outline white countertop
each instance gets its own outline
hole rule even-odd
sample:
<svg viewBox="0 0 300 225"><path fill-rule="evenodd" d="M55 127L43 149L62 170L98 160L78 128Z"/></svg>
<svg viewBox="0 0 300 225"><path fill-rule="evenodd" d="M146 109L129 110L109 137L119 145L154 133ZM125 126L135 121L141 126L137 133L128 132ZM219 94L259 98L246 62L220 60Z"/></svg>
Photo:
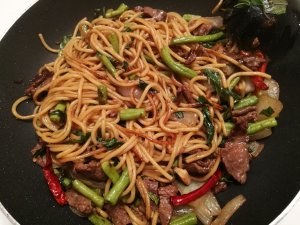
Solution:
<svg viewBox="0 0 300 225"><path fill-rule="evenodd" d="M34 4L38 0L0 0L0 41L5 34L8 30L14 23L30 6ZM290 204L270 225L293 225L300 224L298 216L300 213L300 191L295 198ZM4 208L0 202L0 225L6 225L19 224L14 222L8 213Z"/></svg>

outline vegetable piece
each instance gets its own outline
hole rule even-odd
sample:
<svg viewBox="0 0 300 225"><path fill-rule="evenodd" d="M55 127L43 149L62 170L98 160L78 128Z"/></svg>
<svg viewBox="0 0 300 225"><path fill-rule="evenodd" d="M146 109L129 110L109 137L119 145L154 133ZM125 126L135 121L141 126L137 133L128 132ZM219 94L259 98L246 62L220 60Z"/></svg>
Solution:
<svg viewBox="0 0 300 225"><path fill-rule="evenodd" d="M233 214L241 207L246 200L244 196L242 195L238 195L238 196L229 201L223 208L218 216L211 224L212 225L225 225Z"/></svg>
<svg viewBox="0 0 300 225"><path fill-rule="evenodd" d="M273 98L278 100L279 98L280 91L279 84L273 79L266 79L264 80L265 84L269 87L268 88L267 90L262 90L259 92L259 96L260 95L266 94Z"/></svg>
<svg viewBox="0 0 300 225"><path fill-rule="evenodd" d="M273 108L269 106L268 108L264 109L258 114L263 115L264 115L268 117L270 117L274 112Z"/></svg>
<svg viewBox="0 0 300 225"><path fill-rule="evenodd" d="M148 192L148 195L151 200L157 205L159 204L159 196L156 194L152 192Z"/></svg>
<svg viewBox="0 0 300 225"><path fill-rule="evenodd" d="M268 88L268 86L264 83L264 79L262 77L256 76L251 76L250 78L251 80L254 84L256 88L256 89L261 90L267 90Z"/></svg>
<svg viewBox="0 0 300 225"><path fill-rule="evenodd" d="M112 225L112 223L108 220L98 215L93 213L94 214L91 214L88 218L91 223L95 225Z"/></svg>
<svg viewBox="0 0 300 225"><path fill-rule="evenodd" d="M200 221L205 225L209 225L214 217L216 216L220 213L221 209L219 204L216 198L212 192L210 191L204 195L188 204L193 207L195 213Z"/></svg>
<svg viewBox="0 0 300 225"><path fill-rule="evenodd" d="M141 90L145 90L145 89L148 85L149 84L144 81L140 79L139 78L139 82L138 86ZM149 90L150 93L155 94L157 93L157 90L151 87Z"/></svg>
<svg viewBox="0 0 300 225"><path fill-rule="evenodd" d="M225 126L227 135L230 134L231 131L234 126L234 124L230 122L225 122L224 124Z"/></svg>
<svg viewBox="0 0 300 225"><path fill-rule="evenodd" d="M130 108L128 109L121 109L119 113L120 119L123 120L134 120L145 116L145 110L142 108Z"/></svg>
<svg viewBox="0 0 300 225"><path fill-rule="evenodd" d="M169 50L167 46L164 46L161 50L161 56L163 60L171 70L177 74L178 74L189 79L191 79L196 76L197 76L197 73L191 69L179 63L174 61L169 52Z"/></svg>
<svg viewBox="0 0 300 225"><path fill-rule="evenodd" d="M211 105L211 103L203 96L199 96L198 98L198 102L202 105Z"/></svg>
<svg viewBox="0 0 300 225"><path fill-rule="evenodd" d="M220 39L225 35L224 32L219 32L217 33L200 36L191 36L193 35L180 37L178 38L174 38L171 43L173 45L184 44L191 43L206 42L210 42L215 41Z"/></svg>
<svg viewBox="0 0 300 225"><path fill-rule="evenodd" d="M214 126L211 120L209 109L207 106L204 106L202 110L202 111L204 118L204 125L206 129L207 133L207 143L210 147L211 143L212 139L213 139L214 133L215 131Z"/></svg>
<svg viewBox="0 0 300 225"><path fill-rule="evenodd" d="M271 115L273 117L278 117L283 108L282 102L273 98L268 95L265 94L260 96L258 102L256 106L256 111L258 115L258 120L267 119L265 118L269 117L268 115L260 113L264 110L268 109L269 107L272 108L273 112ZM270 109L269 111L271 112Z"/></svg>
<svg viewBox="0 0 300 225"><path fill-rule="evenodd" d="M190 14L185 14L182 16L184 20L188 22L193 19L199 18L202 16Z"/></svg>
<svg viewBox="0 0 300 225"><path fill-rule="evenodd" d="M217 183L221 176L221 171L219 170L217 170L214 175L210 178L208 180L205 184L198 189L195 190L187 194L184 194L180 196L172 196L170 199L171 203L175 206L187 204L195 200L206 193Z"/></svg>
<svg viewBox="0 0 300 225"><path fill-rule="evenodd" d="M78 192L89 199L96 205L101 208L103 208L102 207L104 203L104 199L94 191L87 186L79 180L75 179L72 183L72 187Z"/></svg>
<svg viewBox="0 0 300 225"><path fill-rule="evenodd" d="M63 179L62 177L61 183L65 188L69 188L71 186L72 182L72 180L68 178L64 177Z"/></svg>
<svg viewBox="0 0 300 225"><path fill-rule="evenodd" d="M244 108L250 106L256 105L258 101L258 99L254 94L253 96L249 96L242 99L234 105L234 109L239 109Z"/></svg>
<svg viewBox="0 0 300 225"><path fill-rule="evenodd" d="M98 87L98 98L99 104L103 105L107 103L108 95L107 87L105 85L101 85L99 86Z"/></svg>
<svg viewBox="0 0 300 225"><path fill-rule="evenodd" d="M250 134L254 134L266 128L269 128L277 126L277 122L275 118L272 117L272 118L267 119L253 123L249 123L248 126L247 130L247 134L252 135Z"/></svg>
<svg viewBox="0 0 300 225"><path fill-rule="evenodd" d="M58 178L54 173L52 166L52 161L49 150L47 150L46 157L46 164L43 168L43 173L44 177L46 180L50 191L58 204L62 206L66 204L67 204L66 196L62 188Z"/></svg>
<svg viewBox="0 0 300 225"><path fill-rule="evenodd" d="M248 146L248 150L251 155L251 156L255 158L256 157L260 154L264 147L264 144L262 144L256 141L253 141L249 143Z"/></svg>
<svg viewBox="0 0 300 225"><path fill-rule="evenodd" d="M110 18L115 17L120 15L129 8L126 4L122 3L116 10L108 11L106 12L105 16L106 18Z"/></svg>
<svg viewBox="0 0 300 225"><path fill-rule="evenodd" d="M82 144L86 142L89 138L91 134L90 132L89 132L85 134L81 131L78 130L71 132L77 136L79 136L79 139L71 139L71 141L69 142L73 143L77 143Z"/></svg>
<svg viewBox="0 0 300 225"><path fill-rule="evenodd" d="M118 53L119 53L119 41L117 36L116 33L112 32L114 33L111 33L108 37L108 39L114 50Z"/></svg>
<svg viewBox="0 0 300 225"><path fill-rule="evenodd" d="M72 36L70 35L67 35L63 36L63 38L59 45L60 49L63 49L70 40L71 40Z"/></svg>
<svg viewBox="0 0 300 225"><path fill-rule="evenodd" d="M191 182L191 178L189 174L186 169L178 168L180 167L175 167L174 170L177 175L178 175L181 180L185 185L189 185Z"/></svg>
<svg viewBox="0 0 300 225"><path fill-rule="evenodd" d="M229 90L231 90L237 85L240 80L240 77L235 77L231 82L229 85Z"/></svg>
<svg viewBox="0 0 300 225"><path fill-rule="evenodd" d="M170 221L169 225L196 225L198 221L197 220L196 214L194 213L190 213L183 215L173 219Z"/></svg>
<svg viewBox="0 0 300 225"><path fill-rule="evenodd" d="M64 103L58 103L52 111L50 111L49 116L50 120L55 123L62 123L65 119L66 104Z"/></svg>
<svg viewBox="0 0 300 225"><path fill-rule="evenodd" d="M119 174L115 168L116 167L111 166L109 162L108 161L101 163L101 167L105 174L110 178L114 185L117 182L120 177Z"/></svg>
<svg viewBox="0 0 300 225"><path fill-rule="evenodd" d="M251 142L252 141L259 140L265 138L269 136L271 136L272 132L271 128L266 128L256 133L249 136Z"/></svg>
<svg viewBox="0 0 300 225"><path fill-rule="evenodd" d="M114 205L116 204L119 198L122 193L126 188L130 182L129 175L127 167L122 173L121 177L118 180L109 191L105 197L105 200L111 204Z"/></svg>
<svg viewBox="0 0 300 225"><path fill-rule="evenodd" d="M112 63L107 56L103 54L97 53L98 58L99 58L108 71L111 75L115 76L116 70L116 69Z"/></svg>
<svg viewBox="0 0 300 225"><path fill-rule="evenodd" d="M108 139L105 140L101 138L98 138L98 142L100 142L107 150L111 150L119 147L124 144L124 143L117 140L116 138Z"/></svg>
<svg viewBox="0 0 300 225"><path fill-rule="evenodd" d="M149 63L154 64L155 64L155 61L152 59L153 58L148 55L144 55L145 60Z"/></svg>

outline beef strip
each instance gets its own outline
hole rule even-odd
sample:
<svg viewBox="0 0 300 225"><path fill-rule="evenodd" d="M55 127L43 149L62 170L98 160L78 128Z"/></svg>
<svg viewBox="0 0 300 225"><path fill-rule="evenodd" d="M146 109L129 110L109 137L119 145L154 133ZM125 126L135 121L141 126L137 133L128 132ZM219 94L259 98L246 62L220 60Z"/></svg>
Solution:
<svg viewBox="0 0 300 225"><path fill-rule="evenodd" d="M257 117L256 106L248 106L248 107L240 109L234 110L232 112L232 116L233 120L235 123L235 128L234 128L232 133L235 134L241 133L243 134L247 130L248 124L249 122L253 122L257 120Z"/></svg>
<svg viewBox="0 0 300 225"><path fill-rule="evenodd" d="M37 164L42 167L45 167L46 163L44 159L43 160L43 155L37 153L40 151L42 151L43 148L45 148L45 143L40 140L39 141L31 150L31 152L33 156L33 161Z"/></svg>
<svg viewBox="0 0 300 225"><path fill-rule="evenodd" d="M92 160L87 163L84 163L84 161L76 161L73 166L73 172L74 174L78 174L96 181L104 181L106 180L106 176L102 169L101 170L100 162L99 162L95 160Z"/></svg>
<svg viewBox="0 0 300 225"><path fill-rule="evenodd" d="M137 12L143 12L143 14L144 16L152 18L157 21L165 21L167 16L167 13L164 11L160 9L156 9L151 7L145 6L146 7L139 6L135 6L133 10Z"/></svg>
<svg viewBox="0 0 300 225"><path fill-rule="evenodd" d="M179 87L177 91L177 95L174 101L175 104L178 105L182 102L184 102L184 101L188 103L195 103L195 99L193 98L192 93L187 86L183 85Z"/></svg>
<svg viewBox="0 0 300 225"><path fill-rule="evenodd" d="M131 221L126 211L122 205L118 204L116 206L106 205L105 206L105 210L106 208L109 215L109 216L114 225L124 225L131 224Z"/></svg>
<svg viewBox="0 0 300 225"><path fill-rule="evenodd" d="M158 192L160 200L158 211L160 220L162 225L168 225L172 216L173 212L173 207L170 201L170 197L176 195L178 191L177 187L174 185L172 184L170 185L158 188Z"/></svg>
<svg viewBox="0 0 300 225"><path fill-rule="evenodd" d="M71 189L67 191L66 192L66 198L68 203L71 207L75 209L81 213L85 215L88 215L92 213L93 209L91 200L90 200L83 196L79 194L75 191Z"/></svg>
<svg viewBox="0 0 300 225"><path fill-rule="evenodd" d="M214 27L210 24L202 24L196 28L192 31L192 34L196 36L201 36L209 34L209 33L212 29Z"/></svg>
<svg viewBox="0 0 300 225"><path fill-rule="evenodd" d="M223 191L227 188L227 183L223 181L219 182L218 181L214 187L213 186L212 192L215 194L219 193Z"/></svg>
<svg viewBox="0 0 300 225"><path fill-rule="evenodd" d="M247 174L245 173L249 170L249 166L250 156L247 149L247 142L249 141L249 137L245 135L243 136L242 136L231 138L225 143L225 147L220 149L222 162L223 162L228 173L233 176L233 178L242 184L246 182Z"/></svg>
<svg viewBox="0 0 300 225"><path fill-rule="evenodd" d="M199 175L204 175L208 173L211 169L215 162L215 157L208 157L201 159L191 163L185 165L185 168L189 173Z"/></svg>
<svg viewBox="0 0 300 225"><path fill-rule="evenodd" d="M36 75L30 82L24 93L26 96L30 96L30 97L35 93L37 89L44 86L50 82L53 76L53 72L48 71L47 69L43 69L40 74Z"/></svg>
<svg viewBox="0 0 300 225"><path fill-rule="evenodd" d="M158 194L158 187L159 183L156 181L148 177L145 177L143 180L144 183L149 193L150 192L151 192L155 194Z"/></svg>
<svg viewBox="0 0 300 225"><path fill-rule="evenodd" d="M266 62L266 60L262 58L258 57L254 55L252 56L250 56L242 57L241 60L246 66L255 71L260 67L262 63Z"/></svg>

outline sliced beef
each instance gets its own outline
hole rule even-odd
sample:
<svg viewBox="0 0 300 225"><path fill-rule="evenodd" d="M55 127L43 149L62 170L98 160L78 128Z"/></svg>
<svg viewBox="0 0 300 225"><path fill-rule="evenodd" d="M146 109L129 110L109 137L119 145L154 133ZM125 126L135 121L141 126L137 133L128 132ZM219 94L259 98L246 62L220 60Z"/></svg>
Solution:
<svg viewBox="0 0 300 225"><path fill-rule="evenodd" d="M174 101L174 103L178 105L182 102L191 103L195 103L195 99L193 98L192 93L187 86L183 85L179 87L177 91L177 95Z"/></svg>
<svg viewBox="0 0 300 225"><path fill-rule="evenodd" d="M43 159L43 155L47 154L46 153L46 148L45 143L43 143L40 139L39 141L31 150L31 152L33 156L33 161L39 165L39 166L44 167L46 164L45 160Z"/></svg>
<svg viewBox="0 0 300 225"><path fill-rule="evenodd" d="M249 141L249 137L247 136L240 136L238 137L232 138L227 141L224 148L220 148L222 162L223 162L228 173L236 180L242 184L245 183L247 176L246 172L249 170L249 166L250 156L247 149L247 142Z"/></svg>
<svg viewBox="0 0 300 225"><path fill-rule="evenodd" d="M158 194L158 189L159 183L156 181L148 177L145 177L143 180L144 183L149 193L150 192L151 192L155 194Z"/></svg>
<svg viewBox="0 0 300 225"><path fill-rule="evenodd" d="M227 188L227 183L222 181L220 182L219 182L213 187L212 192L215 194L219 193L223 191Z"/></svg>
<svg viewBox="0 0 300 225"><path fill-rule="evenodd" d="M196 28L192 31L192 34L196 36L200 36L210 34L208 33L212 30L213 26L210 24L202 24Z"/></svg>
<svg viewBox="0 0 300 225"><path fill-rule="evenodd" d="M260 67L262 63L266 62L266 60L262 58L258 57L254 55L252 56L243 57L242 59L241 59L244 64L251 69L255 71Z"/></svg>
<svg viewBox="0 0 300 225"><path fill-rule="evenodd" d="M235 127L233 133L240 133L244 134L247 129L248 125L249 122L253 122L257 120L257 117L256 106L250 106L245 108L234 110L232 112L232 116L233 120L235 123Z"/></svg>
<svg viewBox="0 0 300 225"><path fill-rule="evenodd" d="M167 13L164 11L160 9L156 9L151 7L145 6L146 7L139 6L135 6L133 10L137 12L143 12L143 14L144 16L152 18L157 21L165 21L167 16Z"/></svg>
<svg viewBox="0 0 300 225"><path fill-rule="evenodd" d="M118 204L115 206L106 205L105 209L106 208L110 218L114 225L124 225L131 224L131 221L126 211L122 205Z"/></svg>
<svg viewBox="0 0 300 225"><path fill-rule="evenodd" d="M189 173L199 175L204 175L208 173L211 169L215 163L215 157L208 157L201 159L191 163L185 165L185 168Z"/></svg>
<svg viewBox="0 0 300 225"><path fill-rule="evenodd" d="M106 176L102 169L101 170L100 162L99 162L95 160L92 160L86 163L83 161L76 161L73 166L73 173L76 174L83 175L83 176L96 181L104 181L106 180Z"/></svg>
<svg viewBox="0 0 300 225"><path fill-rule="evenodd" d="M83 196L79 194L75 191L71 189L67 191L66 192L66 198L69 205L76 210L85 215L87 215L91 214L93 210L92 203L90 200Z"/></svg>
<svg viewBox="0 0 300 225"><path fill-rule="evenodd" d="M50 82L54 74L46 69L45 69L41 71L41 74L36 75L30 82L27 88L26 89L24 94L31 97L36 91L39 88L44 86Z"/></svg>
<svg viewBox="0 0 300 225"><path fill-rule="evenodd" d="M160 220L162 225L168 225L172 216L173 212L173 207L170 201L170 197L176 195L178 191L177 187L174 185L172 184L167 186L161 187L158 190L158 192L160 200L158 211Z"/></svg>

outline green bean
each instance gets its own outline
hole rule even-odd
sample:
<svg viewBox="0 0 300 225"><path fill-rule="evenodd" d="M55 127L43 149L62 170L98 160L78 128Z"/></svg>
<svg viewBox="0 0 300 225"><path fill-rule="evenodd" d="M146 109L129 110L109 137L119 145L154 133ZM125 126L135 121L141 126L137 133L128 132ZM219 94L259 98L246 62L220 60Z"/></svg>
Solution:
<svg viewBox="0 0 300 225"><path fill-rule="evenodd" d="M108 94L107 87L105 85L101 85L99 86L98 87L98 96L99 104L104 105L107 103Z"/></svg>
<svg viewBox="0 0 300 225"><path fill-rule="evenodd" d="M192 78L197 76L197 73L191 69L179 63L174 61L169 52L169 50L167 46L164 46L161 51L161 56L163 60L171 70L180 75L187 78L192 79Z"/></svg>
<svg viewBox="0 0 300 225"><path fill-rule="evenodd" d="M142 108L131 108L127 109L121 109L119 113L120 119L121 120L134 120L139 118L145 116L145 110Z"/></svg>
<svg viewBox="0 0 300 225"><path fill-rule="evenodd" d="M117 182L120 177L119 174L115 168L116 167L111 166L109 162L107 161L101 164L102 169L106 175L110 178L114 185Z"/></svg>
<svg viewBox="0 0 300 225"><path fill-rule="evenodd" d="M108 220L100 216L95 214L91 214L88 218L91 223L95 225L112 225L112 223Z"/></svg>
<svg viewBox="0 0 300 225"><path fill-rule="evenodd" d="M199 18L202 16L190 14L185 14L182 16L184 20L188 22L193 19Z"/></svg>
<svg viewBox="0 0 300 225"><path fill-rule="evenodd" d="M60 123L64 120L66 108L66 104L64 103L58 103L52 111L50 111L49 116L50 120L55 123Z"/></svg>
<svg viewBox="0 0 300 225"><path fill-rule="evenodd" d="M198 223L196 214L194 213L188 213L186 214L185 214L176 218L171 220L169 225L196 225Z"/></svg>
<svg viewBox="0 0 300 225"><path fill-rule="evenodd" d="M72 183L72 186L75 190L83 195L89 199L96 205L101 208L103 208L102 207L104 203L104 199L91 189L79 180L75 179Z"/></svg>
<svg viewBox="0 0 300 225"><path fill-rule="evenodd" d="M119 41L117 36L116 33L112 32L114 33L111 33L108 37L109 42L110 42L114 50L118 53L119 53Z"/></svg>
<svg viewBox="0 0 300 225"><path fill-rule="evenodd" d="M108 10L105 14L105 17L108 18L110 18L115 17L120 15L129 8L128 7L128 6L123 3L115 10L109 11Z"/></svg>
<svg viewBox="0 0 300 225"><path fill-rule="evenodd" d="M116 204L119 198L122 193L126 188L128 185L130 181L129 176L128 169L125 169L122 173L121 177L118 180L109 191L105 197L105 200L111 204L114 205Z"/></svg>
<svg viewBox="0 0 300 225"><path fill-rule="evenodd" d="M234 126L234 124L230 122L225 122L224 124L226 129L226 133L229 134Z"/></svg>
<svg viewBox="0 0 300 225"><path fill-rule="evenodd" d="M185 36L173 39L171 43L173 45L182 44L191 43L206 42L210 42L218 40L224 36L224 31L223 33L222 31L217 33L200 36L191 36L193 35Z"/></svg>
<svg viewBox="0 0 300 225"><path fill-rule="evenodd" d="M111 75L115 76L116 70L116 69L111 62L107 56L103 54L97 54L97 55L100 59L103 64L109 72Z"/></svg>
<svg viewBox="0 0 300 225"><path fill-rule="evenodd" d="M230 83L228 88L230 89L228 90L232 90L237 84L240 80L240 77L235 77Z"/></svg>
<svg viewBox="0 0 300 225"><path fill-rule="evenodd" d="M154 64L155 64L154 60L152 59L153 58L148 55L144 55L145 60L149 63Z"/></svg>
<svg viewBox="0 0 300 225"><path fill-rule="evenodd" d="M256 105L258 101L258 98L254 95L252 96L246 97L237 102L234 106L234 109L239 109L244 108L250 106Z"/></svg>
<svg viewBox="0 0 300 225"><path fill-rule="evenodd" d="M62 179L62 183L61 181L62 185L66 188L69 188L71 186L72 182L72 180L68 178L63 177L65 178Z"/></svg>
<svg viewBox="0 0 300 225"><path fill-rule="evenodd" d="M254 134L266 128L269 128L277 126L277 122L275 118L271 117L273 118L270 118L253 123L249 123L248 126L247 130L247 134L252 135L250 134Z"/></svg>

